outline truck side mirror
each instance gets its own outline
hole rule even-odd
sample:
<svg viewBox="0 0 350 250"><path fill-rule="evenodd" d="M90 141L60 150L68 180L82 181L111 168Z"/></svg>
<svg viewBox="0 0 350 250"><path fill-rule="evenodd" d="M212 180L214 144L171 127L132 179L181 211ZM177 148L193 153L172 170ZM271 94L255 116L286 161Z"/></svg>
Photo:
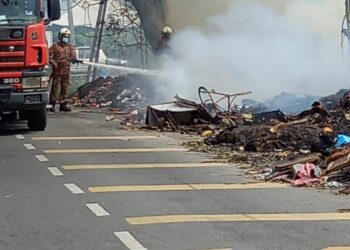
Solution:
<svg viewBox="0 0 350 250"><path fill-rule="evenodd" d="M60 4L60 0L48 0L47 5L48 3L48 16L49 22L52 21L59 20L61 17L61 11Z"/></svg>

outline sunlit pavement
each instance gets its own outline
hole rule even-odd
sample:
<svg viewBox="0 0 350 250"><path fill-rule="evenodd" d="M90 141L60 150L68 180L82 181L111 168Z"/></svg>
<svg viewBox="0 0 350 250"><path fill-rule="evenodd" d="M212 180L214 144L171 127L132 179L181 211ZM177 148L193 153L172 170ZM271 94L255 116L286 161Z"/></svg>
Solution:
<svg viewBox="0 0 350 250"><path fill-rule="evenodd" d="M244 178L238 166L209 162L205 155L188 152L172 135L120 129L117 121L105 122L103 114L75 112L68 114L50 114L47 132L35 133L27 131L24 124L19 124L13 129L3 129L1 133L0 188L1 203L0 208L0 250L27 249L87 249L154 250L169 249L173 250L236 249L258 250L285 249L349 249L350 241L348 234L350 227L350 214L336 212L350 207L350 202L347 196L335 196L327 192L268 183L252 183Z"/></svg>

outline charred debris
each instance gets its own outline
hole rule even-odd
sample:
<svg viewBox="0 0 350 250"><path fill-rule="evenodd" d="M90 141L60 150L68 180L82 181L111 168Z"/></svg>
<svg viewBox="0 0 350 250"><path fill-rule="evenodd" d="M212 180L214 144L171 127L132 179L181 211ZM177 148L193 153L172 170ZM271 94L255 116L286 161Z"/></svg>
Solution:
<svg viewBox="0 0 350 250"><path fill-rule="evenodd" d="M270 181L287 182L294 186L309 186L326 187L337 193L350 193L350 90L340 90L337 94L322 98L314 102L310 108L295 115L286 115L280 110L271 110L263 112L254 112L254 107L238 106L235 102L237 98L250 94L249 92L230 94L209 90L201 86L198 91L199 103L176 96L173 101L156 105L151 105L159 101L154 98L160 96L153 76L143 76L134 74L115 78L101 78L86 84L78 89L73 101L75 107L105 108L107 121L122 117L122 125L140 129L149 129L167 132L177 132L202 136L184 142L185 146L195 151L216 153L216 160L240 164L247 174L261 181Z"/></svg>

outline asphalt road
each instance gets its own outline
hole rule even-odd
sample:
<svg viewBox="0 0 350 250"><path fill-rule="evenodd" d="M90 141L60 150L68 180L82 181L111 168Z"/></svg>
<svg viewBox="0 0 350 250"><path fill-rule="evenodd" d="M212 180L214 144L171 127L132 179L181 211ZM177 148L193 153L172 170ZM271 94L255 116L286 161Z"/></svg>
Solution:
<svg viewBox="0 0 350 250"><path fill-rule="evenodd" d="M74 112L69 114L49 114L49 128L45 132L35 133L27 131L25 124L1 124L0 192L0 250L145 250L207 250L211 249L258 250L291 250L350 249L346 248L331 248L337 246L350 246L350 214L337 212L350 207L349 197L332 195L327 190L323 191L269 184L253 184L246 180L238 166L209 163L205 155L183 151L180 142L171 135L164 135L154 132L119 130L117 121L105 122L103 114Z"/></svg>

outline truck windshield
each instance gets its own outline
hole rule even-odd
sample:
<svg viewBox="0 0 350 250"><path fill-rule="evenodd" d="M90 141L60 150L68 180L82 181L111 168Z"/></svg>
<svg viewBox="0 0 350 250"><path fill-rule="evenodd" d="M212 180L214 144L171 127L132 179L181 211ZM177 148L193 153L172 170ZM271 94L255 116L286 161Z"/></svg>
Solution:
<svg viewBox="0 0 350 250"><path fill-rule="evenodd" d="M38 22L39 18L39 9L38 0L0 0L0 25L23 25L32 24Z"/></svg>

